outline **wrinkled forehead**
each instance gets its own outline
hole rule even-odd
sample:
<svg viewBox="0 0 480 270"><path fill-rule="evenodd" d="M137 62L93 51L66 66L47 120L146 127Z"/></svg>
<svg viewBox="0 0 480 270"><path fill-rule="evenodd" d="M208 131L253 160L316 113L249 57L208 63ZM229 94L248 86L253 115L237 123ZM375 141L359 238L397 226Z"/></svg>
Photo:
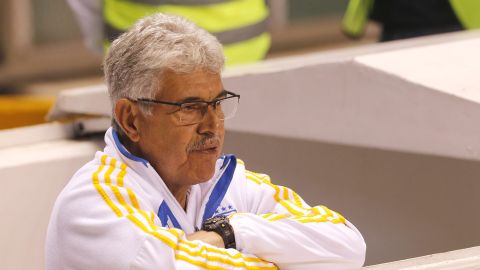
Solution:
<svg viewBox="0 0 480 270"><path fill-rule="evenodd" d="M219 96L223 91L223 85L220 73L215 73L205 69L198 69L192 72L176 72L172 70L167 70L163 72L159 76L160 83L159 84L160 87L155 96L158 99L174 101L178 101L187 99L196 100L211 100Z"/></svg>

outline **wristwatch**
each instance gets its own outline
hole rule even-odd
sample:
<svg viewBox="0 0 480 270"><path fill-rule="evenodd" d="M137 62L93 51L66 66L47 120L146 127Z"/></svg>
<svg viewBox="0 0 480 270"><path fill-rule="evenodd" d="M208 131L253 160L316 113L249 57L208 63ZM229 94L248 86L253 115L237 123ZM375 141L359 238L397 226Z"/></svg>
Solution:
<svg viewBox="0 0 480 270"><path fill-rule="evenodd" d="M224 242L224 245L226 249L231 248L236 249L235 235L234 234L233 227L229 224L229 220L228 217L224 216L217 216L207 219L202 225L202 230L207 231L212 231L218 233L222 238Z"/></svg>

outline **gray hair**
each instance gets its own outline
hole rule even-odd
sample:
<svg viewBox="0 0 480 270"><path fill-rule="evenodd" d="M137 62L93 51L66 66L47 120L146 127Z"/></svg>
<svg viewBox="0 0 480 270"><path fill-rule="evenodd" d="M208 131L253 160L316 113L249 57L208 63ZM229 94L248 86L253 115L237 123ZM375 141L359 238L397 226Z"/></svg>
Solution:
<svg viewBox="0 0 480 270"><path fill-rule="evenodd" d="M115 119L114 108L117 100L121 98L135 99L140 98L154 98L155 94L162 89L163 71L170 70L176 73L191 73L200 68L216 74L220 74L224 64L224 58L222 46L216 38L205 30L200 28L190 21L182 17L158 13L139 20L131 29L123 34L112 43L104 61L104 71L112 108L112 123L117 132L122 132ZM148 114L151 110L150 106L141 106L141 110Z"/></svg>

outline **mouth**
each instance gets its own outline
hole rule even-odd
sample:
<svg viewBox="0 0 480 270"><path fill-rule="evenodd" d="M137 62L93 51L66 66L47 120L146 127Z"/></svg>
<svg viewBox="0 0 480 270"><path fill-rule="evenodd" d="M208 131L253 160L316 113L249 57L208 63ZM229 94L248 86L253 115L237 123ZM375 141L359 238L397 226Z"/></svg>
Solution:
<svg viewBox="0 0 480 270"><path fill-rule="evenodd" d="M203 147L199 149L197 149L193 151L194 153L205 154L216 154L218 151L218 146L212 146L208 147Z"/></svg>
<svg viewBox="0 0 480 270"><path fill-rule="evenodd" d="M221 149L221 141L219 136L212 136L210 137L202 137L200 140L196 141L187 147L187 152L190 153L200 154L207 155L213 155L218 156L220 153Z"/></svg>

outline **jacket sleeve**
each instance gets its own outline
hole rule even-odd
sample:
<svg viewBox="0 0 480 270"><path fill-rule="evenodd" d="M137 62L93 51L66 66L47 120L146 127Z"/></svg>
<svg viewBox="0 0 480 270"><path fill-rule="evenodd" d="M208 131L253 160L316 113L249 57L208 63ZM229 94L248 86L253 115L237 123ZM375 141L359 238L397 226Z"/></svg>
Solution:
<svg viewBox="0 0 480 270"><path fill-rule="evenodd" d="M359 231L348 221L342 216L324 206L311 207L302 200L300 196L288 188L272 184L269 177L264 174L258 174L245 170L246 192L246 201L248 208L248 213L238 213L230 216L230 222L234 230L238 250L255 255L265 260L275 263L279 269L326 269L330 270L345 269L360 269L364 262L366 249L365 242ZM243 166L243 162L239 161L239 166Z"/></svg>
<svg viewBox="0 0 480 270"><path fill-rule="evenodd" d="M236 250L229 250L218 248L200 241L188 241L183 231L176 229L169 229L158 225L159 221L153 210L149 208L147 203L143 203L144 207L142 205L142 200L135 192L124 185L122 181L113 181L112 177L100 177L93 175L93 183L98 193L104 200L120 221L117 228L131 235L136 234L141 243L137 249L132 261L127 263L130 269L180 269L184 270L193 269L276 269L276 266L269 262L263 261L255 256L241 253ZM119 254L124 245L119 245ZM133 239L126 235L125 239ZM123 174L120 168L119 176ZM137 245L133 242L132 247ZM115 162L112 158L111 164ZM102 162L107 163L103 158Z"/></svg>
<svg viewBox="0 0 480 270"><path fill-rule="evenodd" d="M64 269L101 269L105 270L132 269L152 270L163 269L173 270L178 269L186 270L199 269L277 269L275 265L252 255L245 254L233 249L218 248L197 240L191 241L187 240L184 232L178 229L171 229L160 226L160 221L154 211L154 207L145 198L135 183L135 178L131 178L125 165L106 155L101 157L101 164L95 164L96 169L92 176L90 168L78 174L59 197L53 211L47 236L46 252L47 270Z"/></svg>
<svg viewBox="0 0 480 270"><path fill-rule="evenodd" d="M192 241L187 240L183 231L175 229L169 229L161 227L144 224L145 227L139 226L141 231L137 233L143 234L143 240L132 261L126 264L131 269L145 270L169 269L173 270L178 269L186 270L197 269L278 269L275 265L269 262L264 261L253 255L245 254L233 249L228 250L215 247L198 240ZM129 217L129 219L134 219L134 217ZM138 220L142 219L139 215ZM119 268L111 268L112 270Z"/></svg>

